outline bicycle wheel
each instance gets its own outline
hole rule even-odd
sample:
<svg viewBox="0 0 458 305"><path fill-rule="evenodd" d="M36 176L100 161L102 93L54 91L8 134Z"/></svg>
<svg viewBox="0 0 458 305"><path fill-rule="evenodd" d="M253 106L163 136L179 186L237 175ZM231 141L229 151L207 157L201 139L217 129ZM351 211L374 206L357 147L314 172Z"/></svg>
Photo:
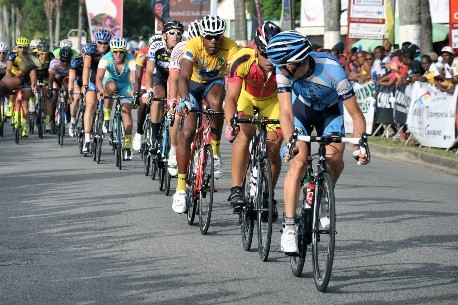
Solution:
<svg viewBox="0 0 458 305"><path fill-rule="evenodd" d="M4 129L5 118L4 113L4 99L2 96L0 99L0 137L3 137Z"/></svg>
<svg viewBox="0 0 458 305"><path fill-rule="evenodd" d="M30 112L29 114L29 132L30 134L34 134L35 126L35 117L34 119L35 113L33 116Z"/></svg>
<svg viewBox="0 0 458 305"><path fill-rule="evenodd" d="M292 271L294 276L299 277L301 276L305 262L307 247L310 241L310 237L309 237L311 230L311 223L313 214L311 208L306 210L302 210L297 223L297 233L298 247L299 251L298 255L290 257L290 263Z"/></svg>
<svg viewBox="0 0 458 305"><path fill-rule="evenodd" d="M16 115L15 116L16 118L15 123L13 126L15 125L16 126L15 131L15 142L18 146L19 145L20 139L22 135L22 115L22 111L18 111L20 112Z"/></svg>
<svg viewBox="0 0 458 305"><path fill-rule="evenodd" d="M63 142L65 133L65 126L66 116L65 109L61 108L60 111L61 112L59 116L59 137L60 141L59 142L60 146L63 146Z"/></svg>
<svg viewBox="0 0 458 305"><path fill-rule="evenodd" d="M186 201L187 211L187 221L189 225L193 225L197 208L198 201L195 197L195 180L196 176L194 172L195 164L196 157L194 156L199 153L195 150L191 156L191 159L188 170L187 177Z"/></svg>
<svg viewBox="0 0 458 305"><path fill-rule="evenodd" d="M250 196L250 184L249 177L251 177L252 169L252 162L250 161L245 177L242 189L243 189L243 197L245 201L245 205L240 214L241 222L240 221L241 226L242 244L245 251L249 251L251 249L254 227L254 221L256 218L256 214L253 210L253 201Z"/></svg>
<svg viewBox="0 0 458 305"><path fill-rule="evenodd" d="M212 210L214 187L214 165L213 154L211 145L206 144L203 151L204 155L204 159L201 168L201 188L199 192L199 225L201 234L206 235L210 224Z"/></svg>
<svg viewBox="0 0 458 305"><path fill-rule="evenodd" d="M151 179L154 180L156 179L156 175L158 172L158 155L156 154L152 154L151 157Z"/></svg>
<svg viewBox="0 0 458 305"><path fill-rule="evenodd" d="M335 201L333 184L329 173L325 172L316 184L316 197L314 211L314 227L312 235L312 250L313 270L315 285L319 291L324 292L328 285L332 270L335 242L335 223L336 219L335 208ZM326 216L329 220L329 226L324 228L323 228L321 224Z"/></svg>
<svg viewBox="0 0 458 305"><path fill-rule="evenodd" d="M170 191L171 177L172 177L168 171L166 165L166 169L165 173L166 177L165 182L165 195L168 196L170 195Z"/></svg>
<svg viewBox="0 0 458 305"><path fill-rule="evenodd" d="M257 191L256 196L257 218L258 230L258 249L261 260L265 262L268 258L270 250L272 230L273 195L273 186L271 168L269 158L264 158L261 163L258 163Z"/></svg>
<svg viewBox="0 0 458 305"><path fill-rule="evenodd" d="M102 138L99 138L97 142L97 144L95 154L97 156L96 158L97 164L99 164L101 159L101 152L102 148L103 140Z"/></svg>

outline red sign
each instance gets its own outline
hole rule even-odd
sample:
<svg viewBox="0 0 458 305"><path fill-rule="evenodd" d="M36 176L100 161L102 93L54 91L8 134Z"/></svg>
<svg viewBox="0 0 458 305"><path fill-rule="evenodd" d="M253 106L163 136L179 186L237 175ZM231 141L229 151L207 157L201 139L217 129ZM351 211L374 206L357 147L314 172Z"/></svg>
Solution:
<svg viewBox="0 0 458 305"><path fill-rule="evenodd" d="M449 3L450 7L449 12L450 10L450 16L449 18L450 20L449 25L450 23L449 43L455 50L458 49L458 0L450 0Z"/></svg>

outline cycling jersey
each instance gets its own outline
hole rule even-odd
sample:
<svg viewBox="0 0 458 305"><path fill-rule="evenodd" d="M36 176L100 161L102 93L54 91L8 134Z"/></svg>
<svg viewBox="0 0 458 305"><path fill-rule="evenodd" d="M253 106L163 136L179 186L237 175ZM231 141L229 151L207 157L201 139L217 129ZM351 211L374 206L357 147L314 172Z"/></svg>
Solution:
<svg viewBox="0 0 458 305"><path fill-rule="evenodd" d="M57 48L52 52L55 58L59 58L60 49L62 48ZM72 58L73 58L79 55L79 52L73 49L72 50Z"/></svg>
<svg viewBox="0 0 458 305"><path fill-rule="evenodd" d="M145 46L138 51L136 55L136 65L145 68L146 66L146 60L149 48L149 46ZM143 89L145 85L145 81L146 77L145 78L146 72L145 74L143 69L142 79L141 80L141 85Z"/></svg>
<svg viewBox="0 0 458 305"><path fill-rule="evenodd" d="M130 72L136 70L135 58L131 54L126 52L124 60L124 67L121 73L119 75L116 71L115 65L115 61L111 52L109 52L103 56L99 63L98 68L105 69L104 82L108 79L112 79L117 83L130 83Z"/></svg>
<svg viewBox="0 0 458 305"><path fill-rule="evenodd" d="M244 90L255 98L265 98L274 94L276 95L276 91L277 87L275 73L271 73L266 77L263 71L258 64L258 60L256 56L256 50L249 48L242 48L232 57L230 71L229 69L228 83L243 83L242 90Z"/></svg>
<svg viewBox="0 0 458 305"><path fill-rule="evenodd" d="M62 64L60 58L54 58L50 63L49 67L48 72L55 75L55 80L58 84L62 84L63 79L69 75L69 67L68 63L67 65Z"/></svg>
<svg viewBox="0 0 458 305"><path fill-rule="evenodd" d="M314 125L319 136L323 135L336 134L345 135L345 131L343 121L343 101L347 100L355 95L353 88L345 73L339 61L335 57L328 53L320 52L311 52L309 58L309 71L302 77L298 78L294 78L290 76L284 76L277 67L277 93L292 92L292 97L294 120L295 126L303 130L304 134L311 134Z"/></svg>
<svg viewBox="0 0 458 305"><path fill-rule="evenodd" d="M154 75L165 80L168 78L169 64L170 58L170 54L168 51L167 46L165 41L156 41L150 45L147 56L147 61L151 61L155 63L155 68Z"/></svg>
<svg viewBox="0 0 458 305"><path fill-rule="evenodd" d="M180 69L180 61L182 58L184 53L183 52L184 46L186 43L186 41L182 41L179 43L174 47L170 56L169 71L179 71Z"/></svg>
<svg viewBox="0 0 458 305"><path fill-rule="evenodd" d="M203 45L202 38L200 37L196 37L187 41L184 47L183 53L183 58L193 62L193 72L191 80L200 83L209 83L214 80L219 79L223 79L225 74L227 64L229 60L235 53L238 49L236 42L226 37L223 37L223 42L218 52L214 55L208 55Z"/></svg>
<svg viewBox="0 0 458 305"><path fill-rule="evenodd" d="M21 70L19 67L20 63L21 65L22 60L16 49L13 49L13 51L9 52L7 56L7 61L11 61L12 63L11 74L13 75L17 75L17 73ZM30 72L26 73L27 74Z"/></svg>
<svg viewBox="0 0 458 305"><path fill-rule="evenodd" d="M100 61L102 57L102 55L97 49L96 45L93 43L88 43L85 47L85 49L83 49L87 52L83 52L83 63L85 57L88 56L91 58L91 62L89 78L89 82L93 84L95 84L95 80L97 72L97 68Z"/></svg>
<svg viewBox="0 0 458 305"><path fill-rule="evenodd" d="M83 64L83 59L82 55L79 55L71 60L69 69L74 70L76 73L75 85L82 86L82 82Z"/></svg>
<svg viewBox="0 0 458 305"><path fill-rule="evenodd" d="M0 61L0 76L2 76L3 77L6 73L6 62Z"/></svg>

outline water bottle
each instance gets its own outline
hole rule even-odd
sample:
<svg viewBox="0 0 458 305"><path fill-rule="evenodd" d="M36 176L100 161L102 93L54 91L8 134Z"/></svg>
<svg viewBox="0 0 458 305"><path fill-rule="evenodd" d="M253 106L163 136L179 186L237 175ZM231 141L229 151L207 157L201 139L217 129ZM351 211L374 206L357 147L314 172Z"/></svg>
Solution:
<svg viewBox="0 0 458 305"><path fill-rule="evenodd" d="M258 175L257 166L254 166L250 175L250 197L256 197L257 193L257 177Z"/></svg>
<svg viewBox="0 0 458 305"><path fill-rule="evenodd" d="M313 203L315 186L315 183L311 180L312 181L308 181L306 191L306 204L307 202L306 208L311 208L311 207Z"/></svg>

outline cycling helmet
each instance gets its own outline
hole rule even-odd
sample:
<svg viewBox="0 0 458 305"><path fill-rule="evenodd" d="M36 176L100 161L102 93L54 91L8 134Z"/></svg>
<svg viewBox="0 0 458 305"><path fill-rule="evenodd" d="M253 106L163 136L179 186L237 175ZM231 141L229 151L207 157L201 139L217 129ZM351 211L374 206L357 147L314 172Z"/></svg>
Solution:
<svg viewBox="0 0 458 305"><path fill-rule="evenodd" d="M162 33L165 33L172 29L176 29L182 32L184 31L184 27L182 23L176 20L171 21L167 22L166 22L163 27Z"/></svg>
<svg viewBox="0 0 458 305"><path fill-rule="evenodd" d="M73 53L71 48L67 47L64 47L60 49L59 53L59 57L61 60L65 60L69 61L71 58Z"/></svg>
<svg viewBox="0 0 458 305"><path fill-rule="evenodd" d="M190 39L200 36L199 21L200 20L196 20L189 23L188 28L188 35Z"/></svg>
<svg viewBox="0 0 458 305"><path fill-rule="evenodd" d="M201 18L199 22L200 35L202 36L211 35L223 35L226 29L226 23L221 17L214 15L209 15Z"/></svg>
<svg viewBox="0 0 458 305"><path fill-rule="evenodd" d="M155 42L157 41L161 41L162 39L162 35L161 35L157 34L159 35L154 35L151 37L149 39L148 45L150 45Z"/></svg>
<svg viewBox="0 0 458 305"><path fill-rule="evenodd" d="M266 52L271 63L275 66L282 66L288 63L298 63L303 61L309 54L312 50L312 48L309 39L296 31L286 31L278 34L271 38L267 45Z"/></svg>
<svg viewBox="0 0 458 305"><path fill-rule="evenodd" d="M38 45L37 46L38 51L41 52L49 52L49 44L45 41L40 41Z"/></svg>
<svg viewBox="0 0 458 305"><path fill-rule="evenodd" d="M0 42L0 52L9 52L10 50L8 43L1 41Z"/></svg>
<svg viewBox="0 0 458 305"><path fill-rule="evenodd" d="M115 37L117 38L113 38L110 42L110 48L114 50L114 49L119 50L119 49L126 50L127 46L126 40L124 38L120 37Z"/></svg>
<svg viewBox="0 0 458 305"><path fill-rule="evenodd" d="M256 45L260 51L265 51L265 50L270 39L277 34L281 32L281 28L274 23L270 21L265 21L262 25L258 27L254 36L254 41Z"/></svg>
<svg viewBox="0 0 458 305"><path fill-rule="evenodd" d="M73 44L72 44L71 40L67 39L63 39L65 40L60 41L59 46L61 48L66 48L64 47L72 48Z"/></svg>
<svg viewBox="0 0 458 305"><path fill-rule="evenodd" d="M16 45L20 47L28 47L29 45L29 39L25 37L18 37L16 40Z"/></svg>
<svg viewBox="0 0 458 305"><path fill-rule="evenodd" d="M29 47L32 49L36 48L40 42L40 40L36 39L34 39L30 41Z"/></svg>
<svg viewBox="0 0 458 305"><path fill-rule="evenodd" d="M112 36L110 31L106 29L101 29L97 31L94 36L95 40L102 41L110 41L111 37Z"/></svg>

